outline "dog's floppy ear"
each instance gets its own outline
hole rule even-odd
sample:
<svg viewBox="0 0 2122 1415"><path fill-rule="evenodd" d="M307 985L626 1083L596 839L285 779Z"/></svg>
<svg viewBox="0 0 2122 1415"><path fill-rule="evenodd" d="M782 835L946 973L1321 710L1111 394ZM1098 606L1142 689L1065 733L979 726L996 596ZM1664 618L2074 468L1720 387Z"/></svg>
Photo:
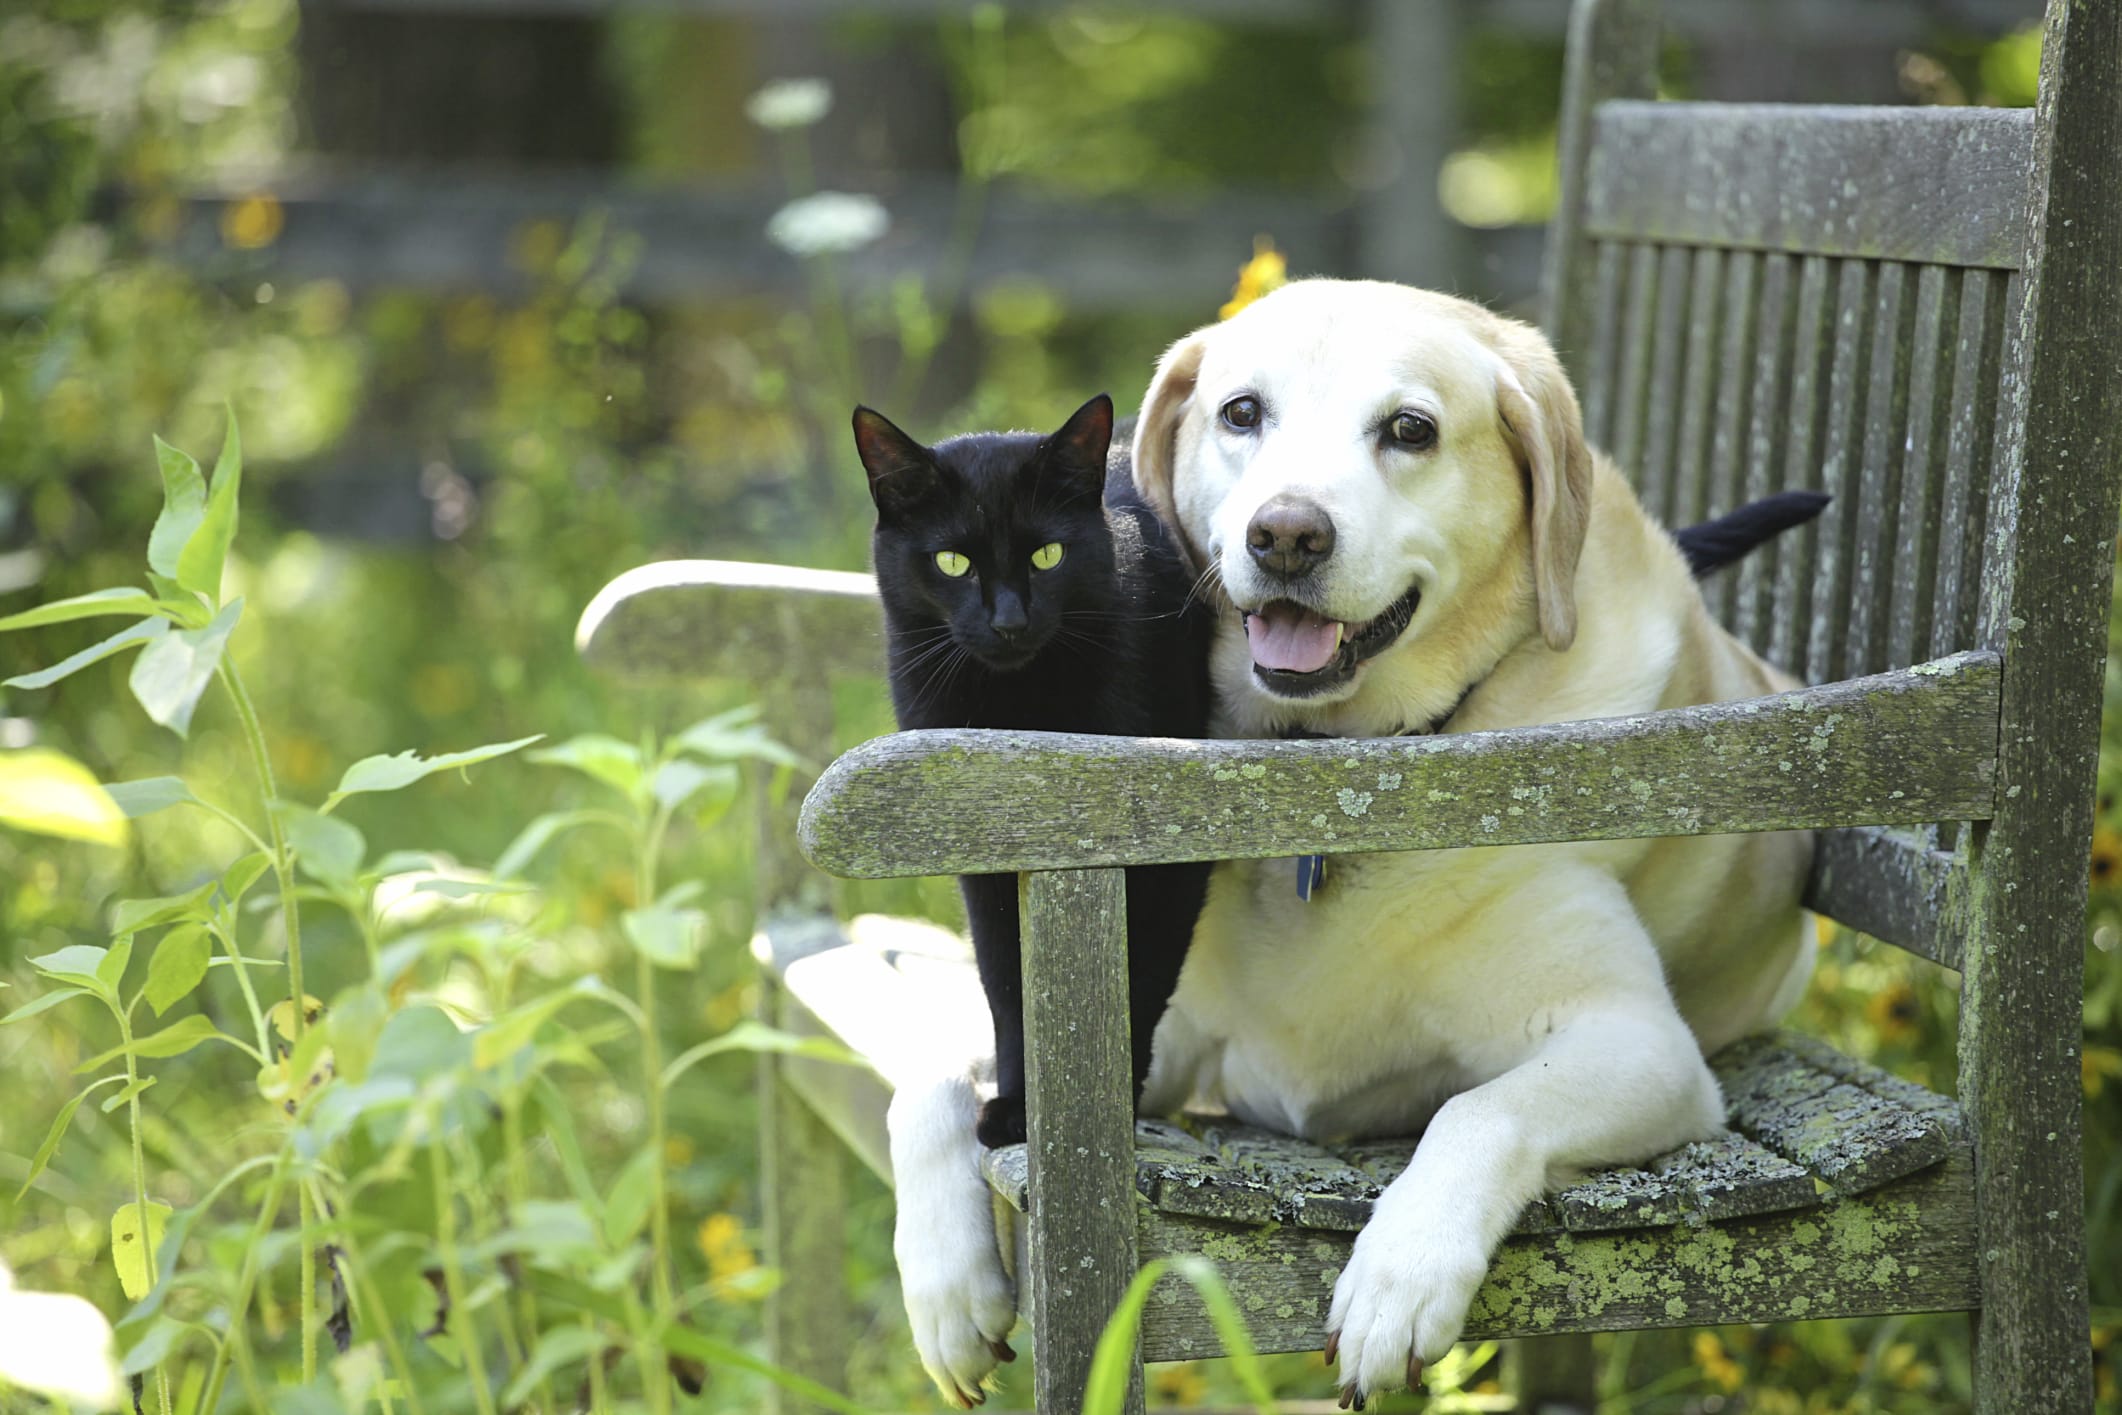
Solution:
<svg viewBox="0 0 2122 1415"><path fill-rule="evenodd" d="M912 509L935 490L939 479L929 450L876 411L859 405L851 415L855 445L867 474L871 495L881 515L889 516Z"/></svg>
<svg viewBox="0 0 2122 1415"><path fill-rule="evenodd" d="M1132 452L1132 474L1137 490L1176 539L1194 570L1203 569L1203 554L1190 540L1177 514L1174 484L1177 434L1187 406L1193 395L1206 346L1206 327L1175 343L1160 360L1138 416Z"/></svg>
<svg viewBox="0 0 2122 1415"><path fill-rule="evenodd" d="M1497 340L1504 366L1497 380L1499 413L1530 484L1533 571L1539 624L1546 643L1557 652L1569 648L1576 634L1575 578L1591 512L1593 469L1576 396L1552 348L1531 327L1506 325Z"/></svg>

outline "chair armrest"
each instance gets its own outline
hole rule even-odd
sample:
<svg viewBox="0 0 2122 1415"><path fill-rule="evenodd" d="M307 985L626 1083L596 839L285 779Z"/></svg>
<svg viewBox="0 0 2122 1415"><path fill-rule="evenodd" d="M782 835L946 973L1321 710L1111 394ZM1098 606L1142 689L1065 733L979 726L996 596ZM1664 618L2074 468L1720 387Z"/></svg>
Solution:
<svg viewBox="0 0 2122 1415"><path fill-rule="evenodd" d="M620 575L601 590L583 612L576 631L577 650L595 667L628 673L680 676L730 675L757 679L783 675L793 657L840 672L882 673L884 664L881 613L871 575L766 564L707 560L675 560L647 564Z"/></svg>
<svg viewBox="0 0 2122 1415"><path fill-rule="evenodd" d="M1626 717L1431 737L1300 741L1191 741L972 730L906 732L875 739L843 755L822 776L805 801L799 832L805 855L827 872L854 878L1063 869L1133 864L1984 819L1992 813L1998 733L2000 659L1976 651L1892 672L1739 702L1701 705Z"/></svg>

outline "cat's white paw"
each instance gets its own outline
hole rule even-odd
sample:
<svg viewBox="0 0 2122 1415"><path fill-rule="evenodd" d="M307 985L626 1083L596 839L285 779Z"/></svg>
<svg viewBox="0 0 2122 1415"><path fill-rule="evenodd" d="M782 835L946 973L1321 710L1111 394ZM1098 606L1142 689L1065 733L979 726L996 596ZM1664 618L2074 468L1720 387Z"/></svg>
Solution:
<svg viewBox="0 0 2122 1415"><path fill-rule="evenodd" d="M1419 1380L1421 1366L1443 1359L1459 1337L1473 1298L1487 1273L1487 1255L1478 1245L1375 1219L1357 1237L1350 1261L1337 1280L1329 1316L1330 1350L1338 1354L1340 1386L1359 1401Z"/></svg>
<svg viewBox="0 0 2122 1415"><path fill-rule="evenodd" d="M982 1383L1001 1361L1015 1359L1006 1341L1016 1319L1015 1288L1004 1268L996 1238L991 1194L979 1168L979 1148L973 1129L977 1103L968 1079L952 1077L926 1086L903 1088L895 1095L888 1120L898 1209L893 1240L909 1324L923 1366L947 1398L964 1407L983 1403Z"/></svg>

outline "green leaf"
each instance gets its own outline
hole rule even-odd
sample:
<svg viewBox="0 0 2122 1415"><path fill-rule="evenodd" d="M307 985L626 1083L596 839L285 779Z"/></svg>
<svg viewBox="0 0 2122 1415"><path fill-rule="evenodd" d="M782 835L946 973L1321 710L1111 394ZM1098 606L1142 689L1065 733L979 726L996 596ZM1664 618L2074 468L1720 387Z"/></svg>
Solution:
<svg viewBox="0 0 2122 1415"><path fill-rule="evenodd" d="M92 989L77 986L57 989L43 994L0 1018L0 1028L27 1019L75 997L89 994Z"/></svg>
<svg viewBox="0 0 2122 1415"><path fill-rule="evenodd" d="M603 819L596 812L582 811L550 813L536 817L511 841L494 864L492 874L497 879L509 879L518 875L547 845L564 832Z"/></svg>
<svg viewBox="0 0 2122 1415"><path fill-rule="evenodd" d="M346 988L335 997L323 1023L333 1052L335 1072L344 1082L358 1084L366 1079L382 1032L389 1014L389 1007L381 987L373 981Z"/></svg>
<svg viewBox="0 0 2122 1415"><path fill-rule="evenodd" d="M61 753L41 747L0 753L0 824L28 832L113 846L125 844L130 828L120 807L82 764Z"/></svg>
<svg viewBox="0 0 2122 1415"><path fill-rule="evenodd" d="M139 1076L129 1083L117 1093L101 1102L99 1108L103 1114L110 1114L131 1099L158 1082L159 1078L154 1076Z"/></svg>
<svg viewBox="0 0 2122 1415"><path fill-rule="evenodd" d="M1196 1255L1157 1259L1142 1266L1117 1305L1097 1343L1084 1394L1083 1415L1120 1415L1133 1371L1136 1334L1152 1288L1166 1273L1176 1273L1196 1288L1241 1382L1245 1385L1261 1415L1274 1415L1277 1405L1241 1314L1213 1262Z"/></svg>
<svg viewBox="0 0 2122 1415"><path fill-rule="evenodd" d="M163 1239L171 1209L169 1205L149 1200L143 1218L137 1203L124 1204L114 1213L111 1223L113 1260L125 1295L135 1302L145 1297L153 1286L155 1278L155 1256Z"/></svg>
<svg viewBox="0 0 2122 1415"><path fill-rule="evenodd" d="M209 622L215 609L207 604L194 592L185 588L173 578L150 571L148 577L163 610L172 616L182 628L201 628Z"/></svg>
<svg viewBox="0 0 2122 1415"><path fill-rule="evenodd" d="M239 902L244 895L271 866L271 856L263 850L253 852L238 859L223 873L220 883L222 893L231 904Z"/></svg>
<svg viewBox="0 0 2122 1415"><path fill-rule="evenodd" d="M201 519L178 556L175 575L180 584L218 604L226 554L236 532L242 471L240 435L235 417L230 409L226 434Z"/></svg>
<svg viewBox="0 0 2122 1415"><path fill-rule="evenodd" d="M122 1075L113 1075L89 1084L67 1101L59 1112L31 1161L28 1173L17 1195L18 1203L41 1174L55 1153L69 1127L74 1114L82 1102L94 1091L104 1086L123 1080Z"/></svg>
<svg viewBox="0 0 2122 1415"><path fill-rule="evenodd" d="M657 966L674 969L689 969L694 966L702 917L698 911L671 909L658 905L626 912L622 919L624 932L636 950Z"/></svg>
<svg viewBox="0 0 2122 1415"><path fill-rule="evenodd" d="M614 1249L620 1248L638 1234L647 1221L653 1201L657 1168L664 1157L653 1147L645 1147L633 1156L612 1183L604 1204L602 1219L602 1230L607 1245Z"/></svg>
<svg viewBox="0 0 2122 1415"><path fill-rule="evenodd" d="M243 602L238 598L220 611L205 629L173 631L158 638L136 661L129 682L132 692L151 719L185 737L196 706L219 666L229 638L241 615Z"/></svg>
<svg viewBox="0 0 2122 1415"><path fill-rule="evenodd" d="M747 705L702 721L680 733L674 741L681 750L717 760L757 759L792 768L802 768L808 765L800 756L772 738L758 719L761 709L756 705Z"/></svg>
<svg viewBox="0 0 2122 1415"><path fill-rule="evenodd" d="M614 788L632 800L637 798L642 788L645 767L639 747L604 734L585 734L530 755L532 762L568 767Z"/></svg>
<svg viewBox="0 0 2122 1415"><path fill-rule="evenodd" d="M134 1039L130 1052L139 1059L160 1059L180 1055L209 1040L220 1040L235 1045L235 1039L220 1033L205 1016L193 1014L156 1033ZM128 1049L121 1045L89 1059L75 1067L77 1073L87 1072L126 1054Z"/></svg>
<svg viewBox="0 0 2122 1415"><path fill-rule="evenodd" d="M194 990L206 976L212 953L212 939L207 929L200 924L187 924L170 930L158 944L151 959L142 994L160 1017L170 1006Z"/></svg>
<svg viewBox="0 0 2122 1415"><path fill-rule="evenodd" d="M130 587L113 587L55 601L0 619L0 632L111 615L153 615L161 609L158 600L144 591Z"/></svg>
<svg viewBox="0 0 2122 1415"><path fill-rule="evenodd" d="M151 532L148 553L149 564L153 571L183 581L179 571L180 556L205 517L206 485L194 458L156 437L155 443L164 492L164 506Z"/></svg>
<svg viewBox="0 0 2122 1415"><path fill-rule="evenodd" d="M839 1043L824 1037L803 1037L748 1019L739 1022L724 1034L696 1045L672 1060L662 1073L661 1084L668 1091L694 1064L713 1056L733 1051L793 1055L846 1064L867 1065L861 1056Z"/></svg>
<svg viewBox="0 0 2122 1415"><path fill-rule="evenodd" d="M295 854L297 865L305 875L328 886L343 888L352 886L367 850L363 834L352 824L288 802L277 802L274 807L281 820L288 842Z"/></svg>
<svg viewBox="0 0 2122 1415"><path fill-rule="evenodd" d="M119 900L113 907L109 931L115 936L130 935L144 930L179 921L206 922L209 914L207 901L218 883L212 879L182 894L135 900Z"/></svg>
<svg viewBox="0 0 2122 1415"><path fill-rule="evenodd" d="M200 804L183 780L174 776L163 776L113 784L104 787L107 793L129 819L137 819L180 804Z"/></svg>
<svg viewBox="0 0 2122 1415"><path fill-rule="evenodd" d="M520 749L542 739L542 733L525 738L424 759L411 750L393 755L372 756L357 762L348 768L337 787L321 808L328 812L347 796L360 793L395 791L439 772L473 765Z"/></svg>
<svg viewBox="0 0 2122 1415"><path fill-rule="evenodd" d="M473 1064L480 1069L488 1069L506 1060L531 1042L539 1028L566 1006L594 989L585 989L579 980L576 986L542 995L494 1019L474 1036Z"/></svg>
<svg viewBox="0 0 2122 1415"><path fill-rule="evenodd" d="M594 1327L564 1325L551 1328L541 1334L528 1360L514 1376L502 1396L503 1407L514 1408L526 1405L540 1384L557 1372L598 1354L605 1345L605 1335Z"/></svg>
<svg viewBox="0 0 2122 1415"><path fill-rule="evenodd" d="M31 966L46 976L107 997L108 989L97 976L98 966L103 962L108 950L99 946L80 944L66 947L49 954L29 959Z"/></svg>
<svg viewBox="0 0 2122 1415"><path fill-rule="evenodd" d="M115 997L118 993L133 950L132 938L128 935L116 938L97 967L96 976L110 994Z"/></svg>
<svg viewBox="0 0 2122 1415"><path fill-rule="evenodd" d="M159 640L169 632L168 622L158 618L140 621L46 669L5 679L0 685L25 689L40 689L56 683L89 666L135 645Z"/></svg>
<svg viewBox="0 0 2122 1415"><path fill-rule="evenodd" d="M681 758L663 763L655 772L650 789L657 802L665 808L675 810L699 793L710 788L715 790L717 805L726 805L735 795L739 786L739 777L735 768L726 764L704 765Z"/></svg>

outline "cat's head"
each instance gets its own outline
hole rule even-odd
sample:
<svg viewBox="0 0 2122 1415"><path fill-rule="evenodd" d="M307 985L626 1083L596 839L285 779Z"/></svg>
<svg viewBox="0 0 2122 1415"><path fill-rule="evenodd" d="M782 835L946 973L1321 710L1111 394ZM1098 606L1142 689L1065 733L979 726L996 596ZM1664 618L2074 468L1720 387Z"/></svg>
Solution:
<svg viewBox="0 0 2122 1415"><path fill-rule="evenodd" d="M947 625L953 641L984 666L1001 673L1023 668L1064 630L1096 635L1113 595L1113 549L1102 500L1113 419L1112 400L1100 393L1050 435L977 432L925 447L872 409L855 409L854 436L878 515L872 554L885 608L900 622Z"/></svg>

